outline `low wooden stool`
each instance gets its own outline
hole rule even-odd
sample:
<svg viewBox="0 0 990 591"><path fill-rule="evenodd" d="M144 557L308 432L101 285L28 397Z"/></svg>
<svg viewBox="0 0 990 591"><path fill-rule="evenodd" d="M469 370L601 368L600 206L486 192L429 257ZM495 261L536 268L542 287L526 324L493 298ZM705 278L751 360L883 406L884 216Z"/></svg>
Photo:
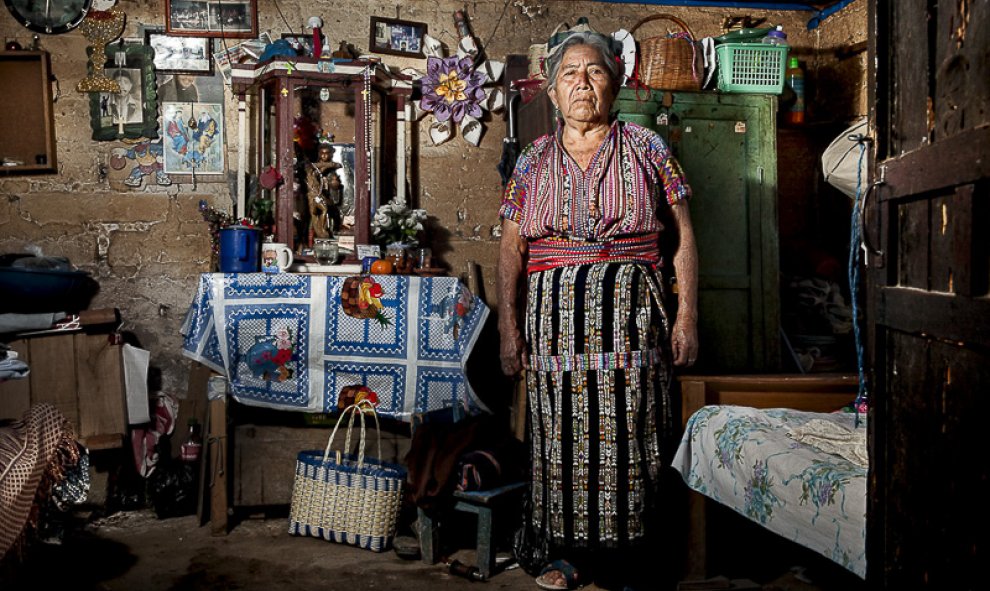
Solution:
<svg viewBox="0 0 990 591"><path fill-rule="evenodd" d="M456 490L452 495L456 500L452 510L475 513L478 520L476 550L478 571L484 579L490 578L494 569L495 561L495 550L493 542L493 512L499 506L516 497L525 487L525 482L517 482L490 490L465 492ZM439 530L437 521L418 509L419 536L422 560L430 564L435 563L439 557L435 554L439 548Z"/></svg>

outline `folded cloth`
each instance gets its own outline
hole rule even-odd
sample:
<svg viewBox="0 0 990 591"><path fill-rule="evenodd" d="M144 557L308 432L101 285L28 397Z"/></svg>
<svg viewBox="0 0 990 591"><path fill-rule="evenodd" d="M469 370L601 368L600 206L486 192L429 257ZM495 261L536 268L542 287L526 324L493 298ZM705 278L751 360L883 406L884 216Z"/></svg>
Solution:
<svg viewBox="0 0 990 591"><path fill-rule="evenodd" d="M164 393L157 393L156 398L153 421L142 426L132 428L131 435L132 450L137 471L143 477L149 477L154 471L159 459L158 442L163 435L171 435L174 429L175 420L178 414L178 400L170 394Z"/></svg>
<svg viewBox="0 0 990 591"><path fill-rule="evenodd" d="M833 421L821 419L813 419L802 425L792 428L787 431L788 437L831 454L837 455L861 467L869 467L865 425L857 428L851 429Z"/></svg>
<svg viewBox="0 0 990 591"><path fill-rule="evenodd" d="M29 366L25 363L16 358L17 353L9 350L7 358L0 360L0 381L11 379L21 379L27 377L30 371Z"/></svg>

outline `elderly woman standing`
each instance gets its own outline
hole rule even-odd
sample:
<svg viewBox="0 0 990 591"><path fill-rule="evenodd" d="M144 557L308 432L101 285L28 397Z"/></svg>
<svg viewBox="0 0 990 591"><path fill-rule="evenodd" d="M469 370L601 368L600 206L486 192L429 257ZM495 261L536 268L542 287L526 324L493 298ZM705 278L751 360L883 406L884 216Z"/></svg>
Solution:
<svg viewBox="0 0 990 591"><path fill-rule="evenodd" d="M535 544L546 567L536 581L542 589L572 588L587 581L574 569L582 556L608 556L602 550L628 551L645 541L647 517L655 504L664 437L673 429L668 391L673 365L692 365L697 354L696 305L697 256L686 198L691 194L680 167L656 132L609 118L619 84L620 67L608 38L584 31L570 35L547 60L549 97L560 115L556 131L538 139L522 152L501 204L502 232L498 273L500 354L503 372L513 376L526 369L532 466L528 516L530 531L545 533ZM659 217L673 218L679 240L672 262L679 286L677 319L670 327L663 301L659 239L664 228Z"/></svg>

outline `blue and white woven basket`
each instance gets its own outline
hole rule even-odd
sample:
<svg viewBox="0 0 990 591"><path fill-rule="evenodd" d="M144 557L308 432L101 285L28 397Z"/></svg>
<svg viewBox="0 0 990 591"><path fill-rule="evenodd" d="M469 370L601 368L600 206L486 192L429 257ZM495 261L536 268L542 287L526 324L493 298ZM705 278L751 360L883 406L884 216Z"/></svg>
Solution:
<svg viewBox="0 0 990 591"><path fill-rule="evenodd" d="M348 544L378 552L388 549L395 534L406 472L403 466L364 456L365 439L364 414L369 413L374 417L377 431L378 421L373 406L363 401L345 409L332 432L325 450L302 451L298 454L289 517L289 534L315 537L335 542ZM360 416L361 436L357 455L330 451L336 433L343 419L350 414L345 450L350 448L350 437L355 415ZM380 430L378 431L378 452L381 456Z"/></svg>

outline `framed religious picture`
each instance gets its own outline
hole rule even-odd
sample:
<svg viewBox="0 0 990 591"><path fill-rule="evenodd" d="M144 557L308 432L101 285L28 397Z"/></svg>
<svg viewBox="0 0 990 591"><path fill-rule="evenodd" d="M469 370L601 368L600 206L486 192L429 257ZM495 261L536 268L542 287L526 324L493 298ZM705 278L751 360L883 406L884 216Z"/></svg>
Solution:
<svg viewBox="0 0 990 591"><path fill-rule="evenodd" d="M178 102L162 102L162 115L164 172L170 175L222 175L224 171L224 140L223 133L224 121L222 104Z"/></svg>
<svg viewBox="0 0 990 591"><path fill-rule="evenodd" d="M231 38L255 38L257 34L257 0L165 0L166 31L169 35Z"/></svg>
<svg viewBox="0 0 990 591"><path fill-rule="evenodd" d="M107 77L117 82L121 93L90 92L90 107L92 139L98 141L106 141L141 137L153 139L158 137L158 109L157 84L153 61L153 49L140 43L121 46L106 47L107 65L104 72Z"/></svg>
<svg viewBox="0 0 990 591"><path fill-rule="evenodd" d="M427 32L427 24L423 23L379 17L371 17L370 26L370 39L369 46L371 52L402 56L423 58L423 39Z"/></svg>
<svg viewBox="0 0 990 591"><path fill-rule="evenodd" d="M161 31L145 30L145 44L154 49L154 67L158 73L169 74L211 74L213 70L211 39L201 37L185 37L166 35Z"/></svg>

